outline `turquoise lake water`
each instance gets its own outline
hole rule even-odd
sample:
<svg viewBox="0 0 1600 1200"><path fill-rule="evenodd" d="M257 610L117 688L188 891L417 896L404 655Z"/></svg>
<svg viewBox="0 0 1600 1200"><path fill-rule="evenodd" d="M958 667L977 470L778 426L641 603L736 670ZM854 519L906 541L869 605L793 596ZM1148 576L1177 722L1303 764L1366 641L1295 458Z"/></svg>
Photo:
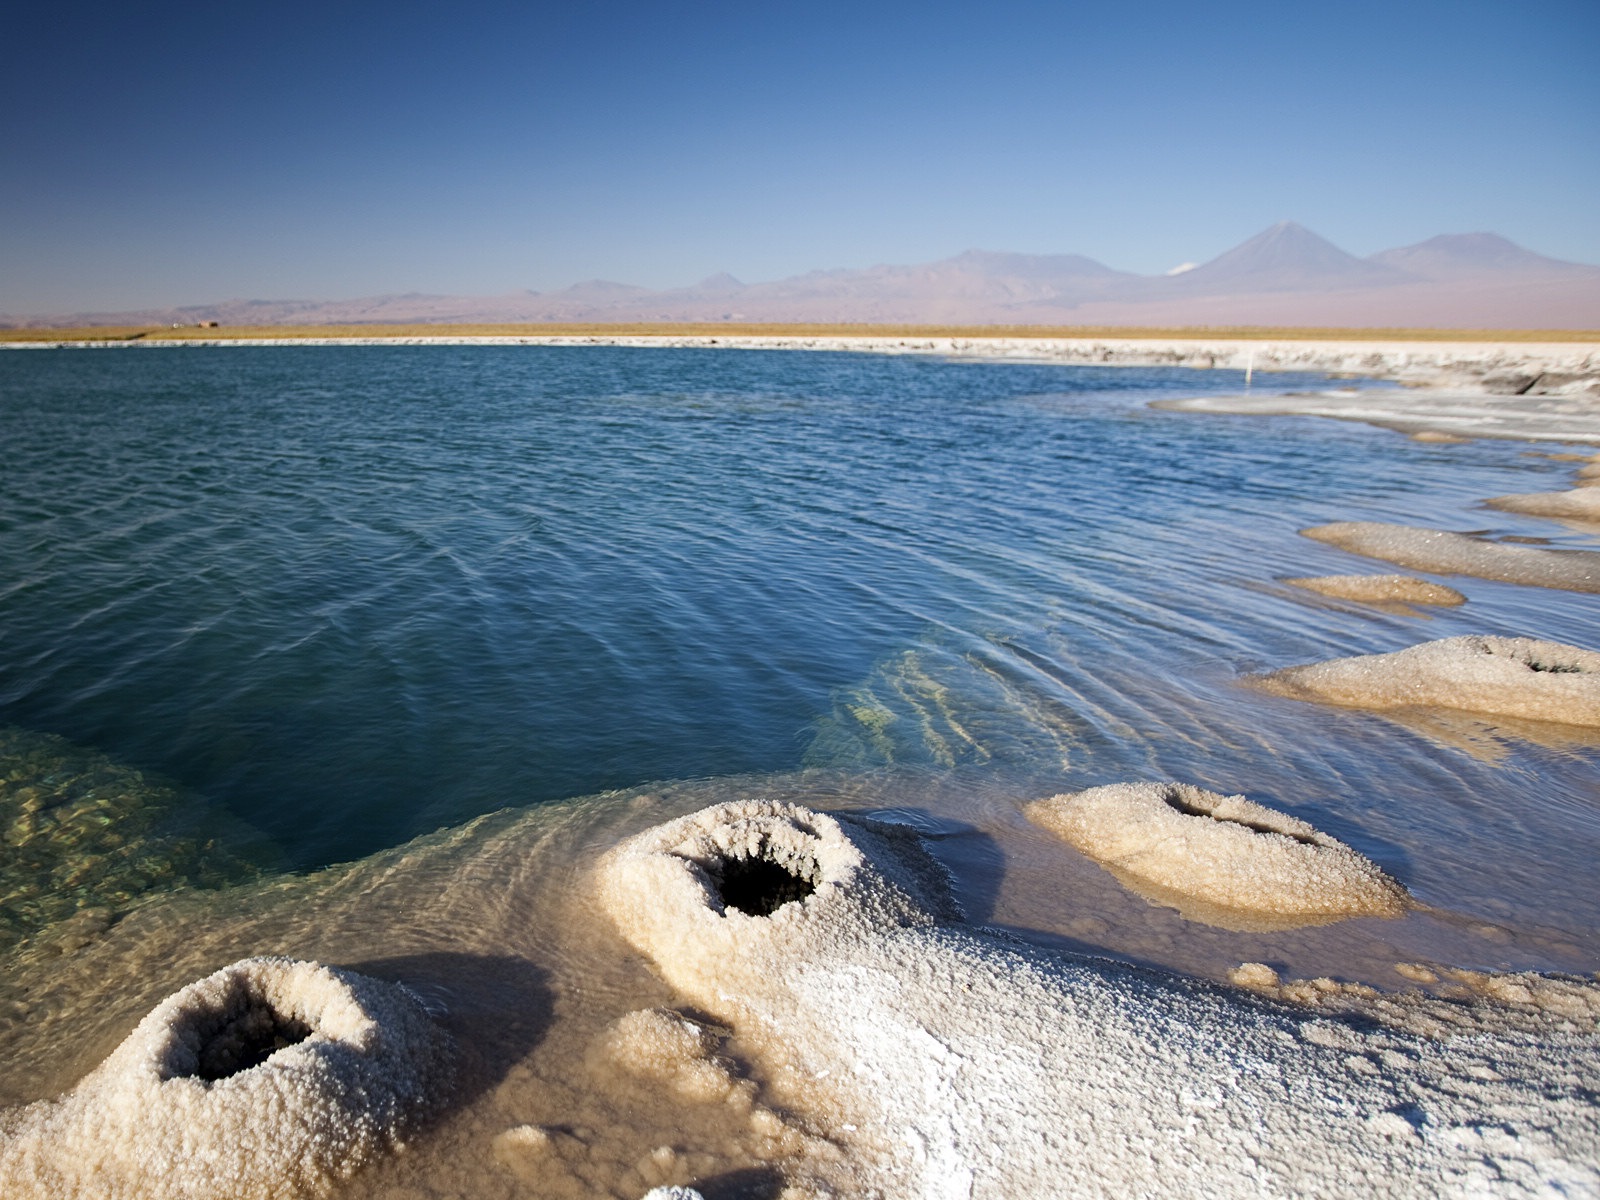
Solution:
<svg viewBox="0 0 1600 1200"><path fill-rule="evenodd" d="M276 346L0 353L0 772L11 784L7 822L60 809L55 841L0 861L0 902L16 936L89 903L129 904L152 890L345 862L483 813L660 781L894 773L896 807L913 809L921 778L949 821L970 788L974 808L1122 779L1178 778L1284 807L1373 856L1428 903L1512 929L1515 964L1577 967L1600 947L1600 752L1582 737L1532 742L1478 722L1423 716L1410 722L1276 699L1240 686L1248 672L1475 631L1600 644L1594 597L1466 580L1463 608L1410 614L1324 600L1277 583L1280 576L1389 570L1296 536L1299 528L1331 520L1388 520L1595 544L1559 525L1476 508L1484 496L1565 486L1566 467L1509 442L1442 447L1331 420L1200 416L1150 410L1150 400L1240 389L1240 373L943 361L927 357L584 347ZM1341 387L1317 376L1269 376L1269 388Z"/></svg>

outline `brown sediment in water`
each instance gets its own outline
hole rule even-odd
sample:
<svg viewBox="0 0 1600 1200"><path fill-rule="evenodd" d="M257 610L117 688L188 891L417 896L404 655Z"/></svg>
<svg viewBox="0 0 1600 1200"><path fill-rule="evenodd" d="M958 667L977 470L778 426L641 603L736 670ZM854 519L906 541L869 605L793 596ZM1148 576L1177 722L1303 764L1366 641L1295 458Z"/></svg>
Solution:
<svg viewBox="0 0 1600 1200"><path fill-rule="evenodd" d="M1123 876L1152 883L1190 919L1237 928L1279 928L1357 916L1399 916L1410 904L1405 890L1367 858L1304 821L1237 796L1225 796L1180 783L1129 783L1104 786L1034 801L1023 808L1029 819Z"/></svg>
<svg viewBox="0 0 1600 1200"><path fill-rule="evenodd" d="M1301 530L1302 535L1360 555L1435 574L1456 574L1497 581L1600 594L1600 551L1549 549L1489 542L1467 535L1412 526L1370 522L1337 522Z"/></svg>
<svg viewBox="0 0 1600 1200"><path fill-rule="evenodd" d="M1465 603L1466 597L1454 589L1410 576L1395 574L1339 575L1285 578L1282 582L1333 598L1367 603L1418 604L1437 606L1458 606Z"/></svg>
<svg viewBox="0 0 1600 1200"><path fill-rule="evenodd" d="M1489 1177L1594 1186L1600 1119L1582 1080L1600 1058L1593 1020L1577 1039L1556 1044L1505 1035L1491 1007L1476 1013L1473 1038L1447 1043L1336 1016L1305 1020L1236 992L1102 960L1032 950L937 916L918 894L928 880L904 835L784 803L745 801L709 809L639 834L605 857L597 881L602 903L631 943L688 999L733 1025L771 1072L775 1089L796 1098L844 1155L811 1169L809 1185L837 1194L1008 1196L1202 1191L1217 1196L1467 1191ZM730 902L722 889L728 865L754 858L812 887L757 914ZM1466 1132L1492 1112L1500 1125L1492 1147L1466 1136L1418 1138L1417 1125ZM1340 1105L1323 1103L1329 1087L1338 1088Z"/></svg>
<svg viewBox="0 0 1600 1200"><path fill-rule="evenodd" d="M1435 707L1587 727L1600 727L1600 653L1583 648L1533 639L1469 635L1423 643L1398 652L1339 659L1278 670L1250 680L1257 687L1287 697L1377 710L1416 707Z"/></svg>
<svg viewBox="0 0 1600 1200"><path fill-rule="evenodd" d="M1411 439L1418 442L1455 445L1470 444L1473 440L1472 438L1446 432L1425 429L1414 432L1409 435Z"/></svg>
<svg viewBox="0 0 1600 1200"><path fill-rule="evenodd" d="M262 1200L318 1196L400 1142L419 1119L448 1098L454 1059L448 1039L430 1020L419 1000L396 986L317 964L277 958L243 960L181 990L153 1010L109 1057L62 1100L35 1104L7 1117L0 1127L0 1193L13 1200L165 1200Z"/></svg>

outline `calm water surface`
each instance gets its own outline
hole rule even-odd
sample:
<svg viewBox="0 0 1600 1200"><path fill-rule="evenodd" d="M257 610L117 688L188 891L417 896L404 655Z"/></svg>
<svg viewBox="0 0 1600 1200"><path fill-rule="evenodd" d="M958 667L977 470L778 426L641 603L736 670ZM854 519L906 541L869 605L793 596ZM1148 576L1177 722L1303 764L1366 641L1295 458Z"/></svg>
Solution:
<svg viewBox="0 0 1600 1200"><path fill-rule="evenodd" d="M1149 410L1151 399L1239 388L1236 373L961 362L838 354L586 348L399 346L23 352L0 354L0 706L14 782L65 771L97 805L46 853L95 860L83 869L0 860L34 882L10 888L16 936L46 918L39 886L115 907L181 880L213 883L234 868L297 871L357 858L489 811L671 780L883 777L887 802L934 822L1014 828L1016 800L1120 779L1181 778L1286 807L1375 856L1429 903L1535 937L1518 960L1574 967L1597 948L1600 769L1583 738L1546 746L1464 719L1396 721L1264 697L1237 683L1249 671L1475 631L1600 643L1594 598L1466 580L1467 606L1422 616L1325 601L1276 583L1278 576L1385 569L1295 536L1301 526L1336 519L1385 519L1585 541L1558 525L1474 508L1482 496L1564 486L1564 467L1508 443L1440 447L1333 421L1206 417ZM998 889L1007 855L993 846L954 865ZM143 871L112 878L131 850L106 844L94 821L137 840ZM1330 386L1320 378L1278 376L1270 387Z"/></svg>

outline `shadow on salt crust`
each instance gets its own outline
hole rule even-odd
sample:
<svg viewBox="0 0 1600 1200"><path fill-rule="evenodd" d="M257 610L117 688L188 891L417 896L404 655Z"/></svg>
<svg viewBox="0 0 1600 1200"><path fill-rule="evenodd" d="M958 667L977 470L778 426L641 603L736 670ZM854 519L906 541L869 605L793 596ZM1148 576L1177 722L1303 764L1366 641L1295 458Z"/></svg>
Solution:
<svg viewBox="0 0 1600 1200"><path fill-rule="evenodd" d="M1340 575L1285 578L1282 582L1333 598L1367 603L1390 604L1420 604L1438 606L1458 606L1465 603L1465 596L1454 589L1410 576L1395 574L1378 575Z"/></svg>
<svg viewBox="0 0 1600 1200"><path fill-rule="evenodd" d="M803 1192L892 1197L1203 1194L1215 1197L1574 1193L1600 1187L1600 1113L1585 1083L1600 1067L1595 1029L1537 1039L1497 1034L1492 1010L1474 1014L1474 1036L1442 1043L1366 1020L1304 1016L1233 989L1083 956L1043 950L951 921L929 861L908 832L777 802L750 800L720 805L643 832L604 856L598 868L598 896L622 933L692 1005L729 1023L760 1064L767 1093L814 1125L838 1152L790 1183Z"/></svg>
<svg viewBox="0 0 1600 1200"><path fill-rule="evenodd" d="M1431 706L1520 719L1600 728L1600 652L1536 639L1470 635L1427 642L1393 653L1352 657L1279 670L1250 680L1257 687L1287 697L1376 710Z"/></svg>
<svg viewBox="0 0 1600 1200"><path fill-rule="evenodd" d="M320 964L277 958L253 958L235 963L179 991L155 1008L104 1062L61 1100L40 1102L9 1115L0 1135L0 1196L95 1200L247 1200L328 1195L334 1184L397 1143L408 1127L444 1097L452 1074L449 1042L414 997L400 987Z"/></svg>
<svg viewBox="0 0 1600 1200"><path fill-rule="evenodd" d="M1496 543L1461 534L1418 527L1368 522L1339 522L1301 530L1305 536L1360 555L1435 574L1457 574L1498 581L1600 594L1600 552L1581 550L1558 550Z"/></svg>
<svg viewBox="0 0 1600 1200"><path fill-rule="evenodd" d="M1114 871L1120 881L1130 876L1160 888L1158 902L1169 903L1190 919L1234 929L1280 929L1358 916L1398 917L1408 908L1408 893L1370 860L1303 821L1237 796L1225 796L1180 783L1130 783L1109 785L1035 801L1024 807L1025 816Z"/></svg>

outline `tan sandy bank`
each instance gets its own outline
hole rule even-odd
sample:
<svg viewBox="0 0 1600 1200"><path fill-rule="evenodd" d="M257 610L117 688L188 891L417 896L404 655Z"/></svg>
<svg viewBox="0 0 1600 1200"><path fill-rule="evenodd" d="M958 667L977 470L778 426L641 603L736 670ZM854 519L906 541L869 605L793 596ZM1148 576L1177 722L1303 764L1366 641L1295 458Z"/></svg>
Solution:
<svg viewBox="0 0 1600 1200"><path fill-rule="evenodd" d="M1403 525L1369 522L1337 522L1301 530L1302 535L1360 555L1435 574L1456 574L1491 580L1600 594L1600 551L1549 549L1492 542L1464 534Z"/></svg>
<svg viewBox="0 0 1600 1200"><path fill-rule="evenodd" d="M1277 928L1363 915L1398 916L1410 902L1403 888L1363 855L1303 821L1238 796L1225 796L1180 783L1123 783L1033 801L1023 809L1030 820L1060 836L1119 875L1148 881L1172 894L1180 911L1205 923L1250 927L1248 920L1229 922L1228 916L1264 917Z"/></svg>
<svg viewBox="0 0 1600 1200"><path fill-rule="evenodd" d="M1457 606L1465 603L1465 597L1454 589L1410 576L1395 574L1341 575L1285 578L1282 582L1332 598L1368 603L1402 605Z"/></svg>
<svg viewBox="0 0 1600 1200"><path fill-rule="evenodd" d="M1492 1005L1470 1014L1471 1037L1442 1041L1322 1014L1309 1018L1231 990L1102 960L1037 950L942 917L926 859L906 833L790 805L753 800L713 807L644 832L605 856L597 876L600 899L624 935L694 1009L728 1023L759 1058L772 1091L806 1113L839 1154L812 1160L792 1183L802 1194L963 1197L1182 1195L1343 1197L1571 1194L1600 1187L1600 1111L1588 1086L1600 1064L1594 1020L1577 1029L1502 1032Z"/></svg>
<svg viewBox="0 0 1600 1200"><path fill-rule="evenodd" d="M1378 710L1425 706L1589 727L1600 727L1600 652L1534 639L1469 635L1428 642L1393 653L1352 657L1279 670L1252 680L1260 688L1289 697Z"/></svg>

